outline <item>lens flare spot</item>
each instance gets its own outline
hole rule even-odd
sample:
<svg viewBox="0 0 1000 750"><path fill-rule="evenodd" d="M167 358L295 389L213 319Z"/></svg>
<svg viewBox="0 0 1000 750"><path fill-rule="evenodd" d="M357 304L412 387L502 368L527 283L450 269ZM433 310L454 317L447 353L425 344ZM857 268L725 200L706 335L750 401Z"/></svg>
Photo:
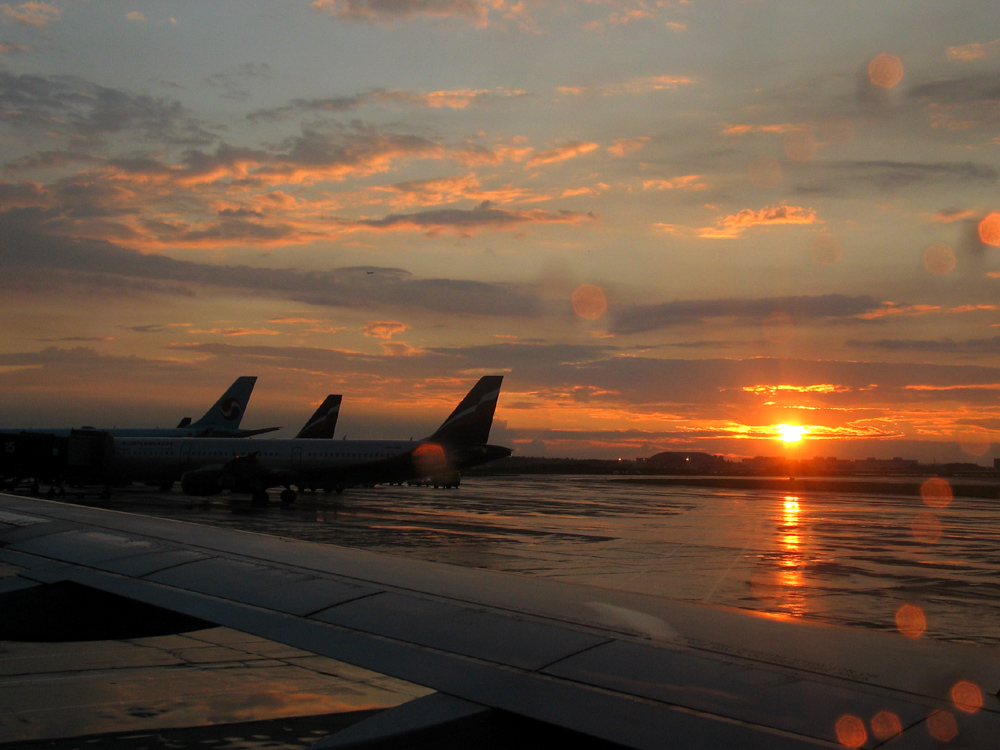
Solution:
<svg viewBox="0 0 1000 750"><path fill-rule="evenodd" d="M800 442L808 430L808 428L797 425L783 424L779 424L774 427L780 440L787 443Z"/></svg>
<svg viewBox="0 0 1000 750"><path fill-rule="evenodd" d="M958 710L971 714L975 713L983 707L983 697L982 692L978 685L968 680L962 680L955 684L952 688L950 692L953 703Z"/></svg>
<svg viewBox="0 0 1000 750"><path fill-rule="evenodd" d="M840 260L842 253L842 246L840 240L835 235L827 233L816 234L811 245L811 256L816 263L826 266L831 266L835 264Z"/></svg>
<svg viewBox="0 0 1000 750"><path fill-rule="evenodd" d="M987 215L980 223L978 229L980 240L985 244L1000 247L1000 212L995 211Z"/></svg>
<svg viewBox="0 0 1000 750"><path fill-rule="evenodd" d="M923 257L923 262L926 269L929 273L940 276L944 276L953 271L956 266L956 256L954 250L948 245L941 243L930 245L924 252Z"/></svg>
<svg viewBox="0 0 1000 750"><path fill-rule="evenodd" d="M786 133L783 140L784 151L786 156L791 160L799 162L807 162L811 160L819 145L816 136L810 128L800 128Z"/></svg>
<svg viewBox="0 0 1000 750"><path fill-rule="evenodd" d="M844 746L851 748L857 748L864 744L867 740L867 732L865 726L864 721L855 715L845 714L838 719L835 726L835 729L838 741Z"/></svg>
<svg viewBox="0 0 1000 750"><path fill-rule="evenodd" d="M885 741L902 733L903 727L900 718L892 712L883 709L872 718L871 723L872 733L878 740Z"/></svg>
<svg viewBox="0 0 1000 750"><path fill-rule="evenodd" d="M446 452L442 446L432 443L423 443L415 448L412 454L412 460L418 476L422 477L445 473L448 469L448 462Z"/></svg>
<svg viewBox="0 0 1000 750"><path fill-rule="evenodd" d="M909 604L905 604L896 611L895 618L897 628L902 635L911 638L920 638L926 630L926 619L923 610L918 606Z"/></svg>
<svg viewBox="0 0 1000 750"><path fill-rule="evenodd" d="M951 486L946 480L939 477L932 477L923 482L920 490L922 499L925 504L932 507L941 509L947 507L953 501L953 492Z"/></svg>
<svg viewBox="0 0 1000 750"><path fill-rule="evenodd" d="M882 52L868 63L868 75L872 84L881 88L889 89L898 85L904 76L904 67L900 57Z"/></svg>
<svg viewBox="0 0 1000 750"><path fill-rule="evenodd" d="M979 457L983 456L990 450L991 444L988 432L982 430L969 430L959 434L959 443L962 451L969 455Z"/></svg>
<svg viewBox="0 0 1000 750"><path fill-rule="evenodd" d="M943 710L937 710L927 717L927 727L930 734L933 738L941 742L951 742L958 734L958 727L955 718L950 712Z"/></svg>
<svg viewBox="0 0 1000 750"><path fill-rule="evenodd" d="M751 163L748 168L748 176L750 181L754 186L766 188L771 188L779 186L783 180L783 170L779 161L772 157L762 156Z"/></svg>
<svg viewBox="0 0 1000 750"><path fill-rule="evenodd" d="M603 288L590 284L583 284L576 288L572 294L571 301L573 310L576 315L587 320L595 321L603 317L607 309L607 301Z"/></svg>
<svg viewBox="0 0 1000 750"><path fill-rule="evenodd" d="M911 525L911 529L915 540L922 543L929 544L936 544L940 539L942 535L942 525L939 519L933 513L925 512L921 512L914 520Z"/></svg>

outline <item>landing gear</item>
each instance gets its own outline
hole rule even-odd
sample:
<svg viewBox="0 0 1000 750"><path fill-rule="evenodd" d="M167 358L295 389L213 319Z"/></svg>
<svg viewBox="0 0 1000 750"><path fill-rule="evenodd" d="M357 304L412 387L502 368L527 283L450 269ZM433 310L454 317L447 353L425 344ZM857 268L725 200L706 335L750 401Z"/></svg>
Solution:
<svg viewBox="0 0 1000 750"><path fill-rule="evenodd" d="M282 506L289 506L294 503L297 497L297 493L290 488L285 488L280 494L280 499Z"/></svg>
<svg viewBox="0 0 1000 750"><path fill-rule="evenodd" d="M254 490L251 496L251 506L256 508L267 507L268 501L268 493L262 489Z"/></svg>

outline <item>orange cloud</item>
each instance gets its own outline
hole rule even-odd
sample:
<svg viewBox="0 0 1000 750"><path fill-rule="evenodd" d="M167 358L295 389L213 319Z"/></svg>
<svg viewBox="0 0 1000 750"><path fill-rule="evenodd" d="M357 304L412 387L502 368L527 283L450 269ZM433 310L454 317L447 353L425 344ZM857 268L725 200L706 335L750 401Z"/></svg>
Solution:
<svg viewBox="0 0 1000 750"><path fill-rule="evenodd" d="M716 226L698 229L698 237L721 239L739 237L748 229L760 226L791 225L806 225L822 223L813 208L790 206L783 202L781 204L766 207L758 210L750 209L743 209L735 214L727 216L717 222Z"/></svg>
<svg viewBox="0 0 1000 750"><path fill-rule="evenodd" d="M383 218L338 222L338 227L344 231L370 230L375 231L401 230L406 231L423 231L430 237L451 231L463 236L470 236L476 232L486 229L501 231L532 223L543 224L557 223L562 224L576 224L596 220L596 216L589 212L526 210L519 211L495 208L488 200L472 209L439 209L407 214L391 214Z"/></svg>
<svg viewBox="0 0 1000 750"><path fill-rule="evenodd" d="M532 156L528 160L529 166L535 166L555 163L571 159L591 152L599 148L599 144L587 142L572 142L565 145L537 153Z"/></svg>
<svg viewBox="0 0 1000 750"><path fill-rule="evenodd" d="M972 43L965 45L953 46L948 48L946 53L949 60L964 62L969 62L977 60L988 59L1000 54L1000 39L996 39L989 42L981 43Z"/></svg>
<svg viewBox="0 0 1000 750"><path fill-rule="evenodd" d="M372 321L366 325L363 329L365 336L384 339L390 339L396 334L406 330L410 327L402 322L394 321Z"/></svg>
<svg viewBox="0 0 1000 750"><path fill-rule="evenodd" d="M647 180L643 182L643 190L671 190L700 191L708 189L708 184L699 181L703 177L700 175L686 175L667 180Z"/></svg>
<svg viewBox="0 0 1000 750"><path fill-rule="evenodd" d="M474 173L459 176L399 183L375 188L371 192L378 195L387 195L390 204L398 208L438 205L463 200L489 201L496 203L508 203L532 198L527 190L507 186L492 190L483 190L479 179Z"/></svg>
<svg viewBox="0 0 1000 750"><path fill-rule="evenodd" d="M744 386L741 390L754 394L772 396L782 392L807 393L849 393L853 388L844 385L824 384L815 384L806 386L784 385L766 385Z"/></svg>
<svg viewBox="0 0 1000 750"><path fill-rule="evenodd" d="M751 125L747 124L725 125L723 129L723 135L730 136L735 136L744 135L750 133L770 133L783 134L800 130L809 127L801 124L783 123L782 124L762 125Z"/></svg>
<svg viewBox="0 0 1000 750"><path fill-rule="evenodd" d="M4 23L15 23L42 28L51 23L61 20L62 9L48 3L40 2L26 2L14 8L10 4L4 3L0 4L0 14L3 18Z"/></svg>
<svg viewBox="0 0 1000 750"><path fill-rule="evenodd" d="M868 320L881 318L891 316L917 316L940 312L944 310L941 306L931 305L899 305L893 302L885 302L883 307L862 314L858 316L862 319Z"/></svg>
<svg viewBox="0 0 1000 750"><path fill-rule="evenodd" d="M952 208L940 210L936 212L931 216L931 220L938 223L953 223L973 218L978 216L977 212L967 209Z"/></svg>
<svg viewBox="0 0 1000 750"><path fill-rule="evenodd" d="M622 157L634 152L642 148L652 140L648 137L640 137L632 139L620 139L615 141L612 145L607 147L607 151L615 156Z"/></svg>
<svg viewBox="0 0 1000 750"><path fill-rule="evenodd" d="M528 95L526 91L517 89L508 89L503 86L493 90L483 89L445 90L423 93L414 93L401 91L379 92L371 94L371 98L379 101L398 102L434 108L466 109L467 107L493 101L504 98L514 98Z"/></svg>
<svg viewBox="0 0 1000 750"><path fill-rule="evenodd" d="M267 329L229 328L214 328L212 329L190 329L186 332L190 334L211 334L227 336L267 335L280 335L278 331Z"/></svg>
<svg viewBox="0 0 1000 750"><path fill-rule="evenodd" d="M683 86L693 84L695 79L685 76L658 75L642 78L622 83L614 83L595 86L566 86L556 88L557 93L564 96L580 96L586 94L595 94L599 96L640 95L656 92L675 90Z"/></svg>

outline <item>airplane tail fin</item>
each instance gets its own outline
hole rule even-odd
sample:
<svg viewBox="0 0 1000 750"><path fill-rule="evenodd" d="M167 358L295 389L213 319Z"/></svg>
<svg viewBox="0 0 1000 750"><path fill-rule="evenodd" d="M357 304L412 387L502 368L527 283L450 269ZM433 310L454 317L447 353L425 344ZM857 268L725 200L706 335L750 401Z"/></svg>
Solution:
<svg viewBox="0 0 1000 750"><path fill-rule="evenodd" d="M188 426L193 429L219 429L228 431L237 429L243 417L257 378L253 376L240 376L230 387L216 403L198 420Z"/></svg>
<svg viewBox="0 0 1000 750"><path fill-rule="evenodd" d="M334 434L342 399L342 395L328 395L313 415L306 423L295 437L311 439L332 439Z"/></svg>
<svg viewBox="0 0 1000 750"><path fill-rule="evenodd" d="M454 446L478 445L487 443L502 382L504 376L484 376L477 383L448 418L428 440L434 442Z"/></svg>

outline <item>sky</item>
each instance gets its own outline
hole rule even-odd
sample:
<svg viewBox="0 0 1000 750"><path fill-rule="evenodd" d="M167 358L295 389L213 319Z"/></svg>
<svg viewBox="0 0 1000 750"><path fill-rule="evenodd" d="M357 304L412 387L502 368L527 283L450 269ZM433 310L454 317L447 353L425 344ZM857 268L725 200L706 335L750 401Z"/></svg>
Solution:
<svg viewBox="0 0 1000 750"><path fill-rule="evenodd" d="M1000 33L993 1L613 0L218 0L207 2L67 0L0 4L0 258L3 274L0 337L0 427L173 426L182 416L198 417L239 374L259 376L243 427L278 425L291 437L327 393L344 394L338 437L395 439L428 435L482 374L506 375L491 438L523 455L635 458L666 450L711 452L735 459L759 455L867 457L990 462L1000 454ZM779 424L803 428L803 440L786 444Z"/></svg>

